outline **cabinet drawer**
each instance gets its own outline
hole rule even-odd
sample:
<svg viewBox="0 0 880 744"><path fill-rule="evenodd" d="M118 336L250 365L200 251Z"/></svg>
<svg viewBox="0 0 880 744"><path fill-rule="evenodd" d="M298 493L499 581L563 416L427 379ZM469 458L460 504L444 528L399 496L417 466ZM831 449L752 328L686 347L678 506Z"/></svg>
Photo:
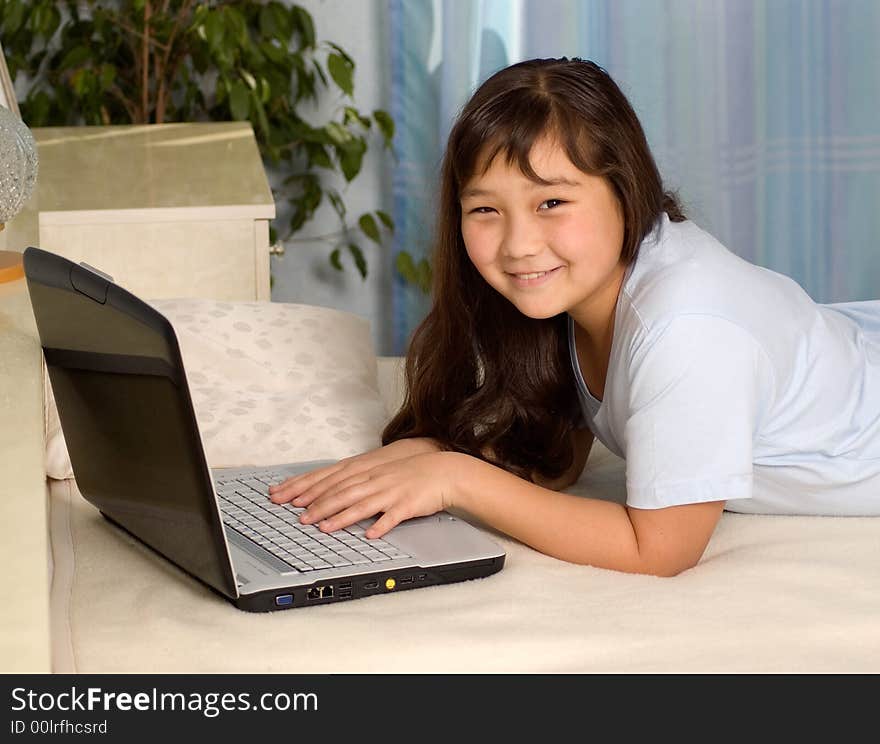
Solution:
<svg viewBox="0 0 880 744"><path fill-rule="evenodd" d="M132 222L89 224L47 224L41 215L39 231L41 247L78 262L83 261L113 276L117 283L143 298L198 297L225 300L246 300L269 299L268 221L244 219L235 220Z"/></svg>

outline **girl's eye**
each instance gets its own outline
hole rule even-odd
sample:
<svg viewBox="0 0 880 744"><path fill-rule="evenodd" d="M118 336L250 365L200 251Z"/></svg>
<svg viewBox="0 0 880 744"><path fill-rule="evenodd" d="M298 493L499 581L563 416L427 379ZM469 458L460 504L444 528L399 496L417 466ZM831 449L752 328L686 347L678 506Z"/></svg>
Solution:
<svg viewBox="0 0 880 744"><path fill-rule="evenodd" d="M477 207L469 211L470 213L481 214L487 214L494 210L490 207Z"/></svg>
<svg viewBox="0 0 880 744"><path fill-rule="evenodd" d="M555 207L564 203L561 199L549 199L542 203L542 207L547 204L547 208L551 209Z"/></svg>

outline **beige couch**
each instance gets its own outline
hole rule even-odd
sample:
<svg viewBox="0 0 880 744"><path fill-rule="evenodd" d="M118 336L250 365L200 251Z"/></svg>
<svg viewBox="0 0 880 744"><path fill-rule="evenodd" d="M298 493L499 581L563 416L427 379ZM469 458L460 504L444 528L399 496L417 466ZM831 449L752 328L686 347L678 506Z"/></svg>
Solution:
<svg viewBox="0 0 880 744"><path fill-rule="evenodd" d="M672 579L629 575L556 561L489 529L508 554L504 570L485 579L342 603L266 614L244 614L106 522L81 497L72 478L46 478L46 430L51 428L40 385L40 357L24 302L0 295L0 464L1 545L10 590L0 612L0 671L78 672L567 672L880 672L880 521L868 518L802 518L724 514L700 565ZM574 493L612 499L625 497L622 462L597 444ZM379 358L374 381L388 416L401 401L400 359Z"/></svg>

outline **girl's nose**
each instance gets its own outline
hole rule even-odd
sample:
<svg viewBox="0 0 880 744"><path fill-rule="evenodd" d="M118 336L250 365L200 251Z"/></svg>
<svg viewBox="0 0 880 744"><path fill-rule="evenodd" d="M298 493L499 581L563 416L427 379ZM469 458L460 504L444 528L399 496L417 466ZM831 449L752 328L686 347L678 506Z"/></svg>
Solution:
<svg viewBox="0 0 880 744"><path fill-rule="evenodd" d="M543 244L543 237L538 229L527 220L522 220L511 221L509 227L504 236L502 247L503 255L515 259L535 255L541 252Z"/></svg>

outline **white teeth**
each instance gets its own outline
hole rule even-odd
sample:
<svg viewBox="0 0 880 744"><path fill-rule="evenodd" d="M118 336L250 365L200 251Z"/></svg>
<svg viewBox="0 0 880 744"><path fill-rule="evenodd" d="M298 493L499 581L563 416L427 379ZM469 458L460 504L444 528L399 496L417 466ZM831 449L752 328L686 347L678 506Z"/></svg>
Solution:
<svg viewBox="0 0 880 744"><path fill-rule="evenodd" d="M533 279L544 275L549 272L537 272L539 273L523 274L516 274L517 277L524 280Z"/></svg>

